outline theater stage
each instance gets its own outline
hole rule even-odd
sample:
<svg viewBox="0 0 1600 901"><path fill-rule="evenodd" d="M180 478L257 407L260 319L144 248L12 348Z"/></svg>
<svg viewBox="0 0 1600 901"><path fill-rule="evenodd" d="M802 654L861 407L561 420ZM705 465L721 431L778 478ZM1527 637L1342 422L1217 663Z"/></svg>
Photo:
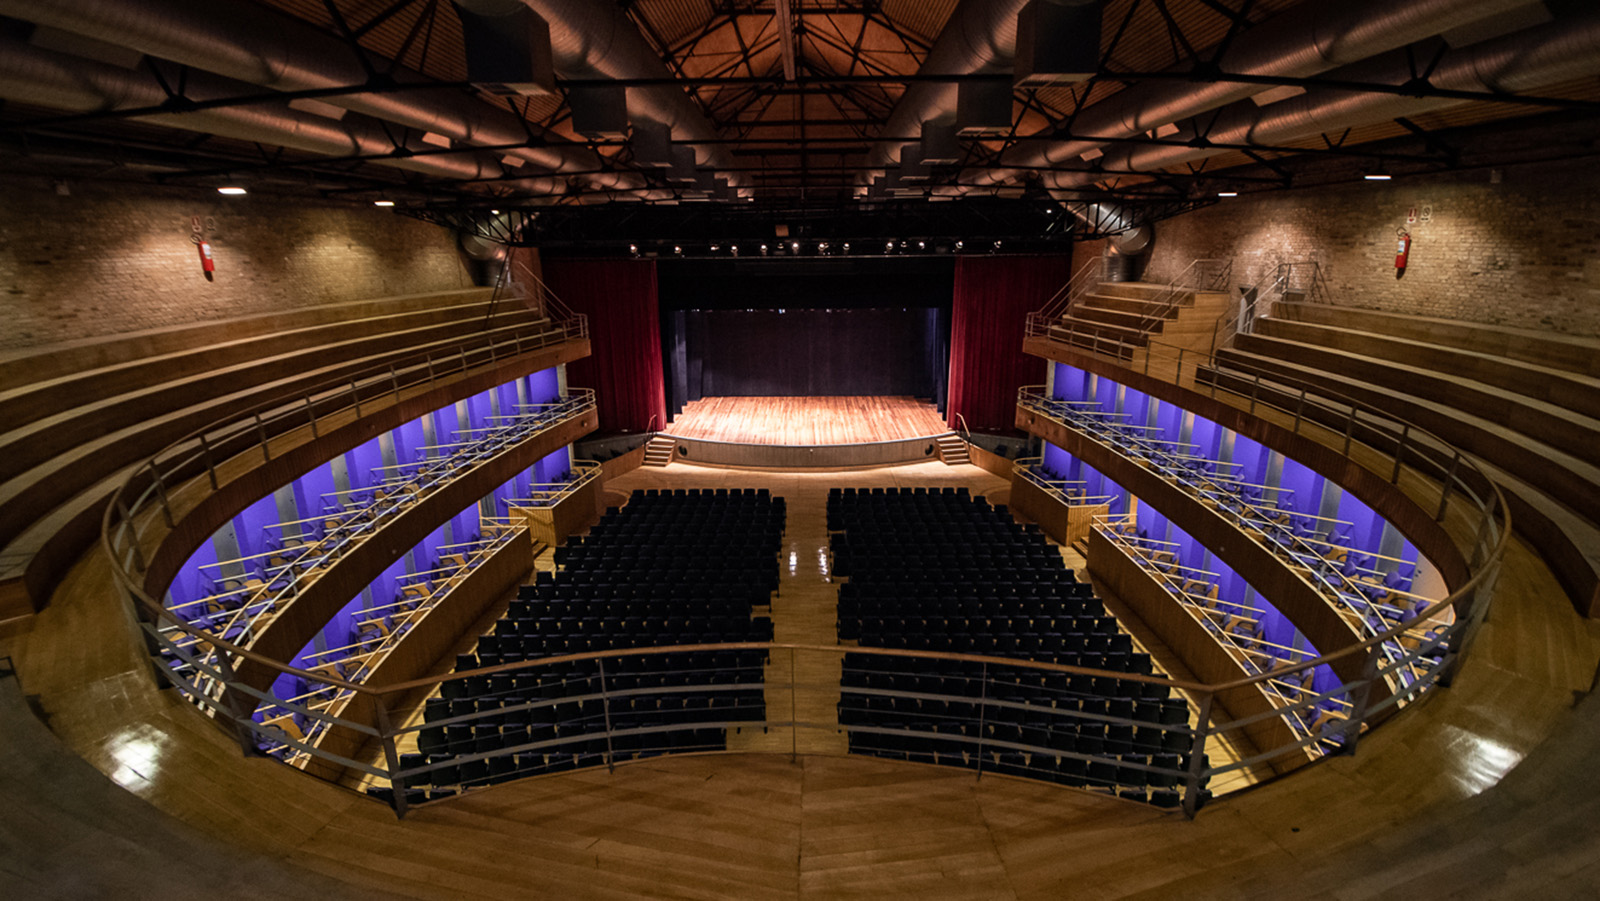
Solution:
<svg viewBox="0 0 1600 901"><path fill-rule="evenodd" d="M663 433L678 440L678 457L708 465L813 467L882 465L921 461L938 455L933 439L950 431L934 404L904 396L827 396L819 397L710 397L689 403Z"/></svg>

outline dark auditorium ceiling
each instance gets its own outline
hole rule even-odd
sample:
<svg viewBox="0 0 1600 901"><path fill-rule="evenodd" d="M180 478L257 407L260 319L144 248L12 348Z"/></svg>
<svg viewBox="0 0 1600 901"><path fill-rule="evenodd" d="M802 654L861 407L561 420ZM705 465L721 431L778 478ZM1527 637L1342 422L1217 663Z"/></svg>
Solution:
<svg viewBox="0 0 1600 901"><path fill-rule="evenodd" d="M543 243L772 237L784 222L811 221L796 232L875 239L919 234L1054 242L1091 237L1216 201L1219 192L1249 193L1339 181L1594 154L1600 124L1600 10L1589 0L1060 0L1039 3L1019 30L1017 0L312 0L0 0L0 171L148 180L394 202L410 214ZM470 69L463 21L479 20L491 35L524 34L530 8L549 31L523 43L552 64L534 89Z"/></svg>

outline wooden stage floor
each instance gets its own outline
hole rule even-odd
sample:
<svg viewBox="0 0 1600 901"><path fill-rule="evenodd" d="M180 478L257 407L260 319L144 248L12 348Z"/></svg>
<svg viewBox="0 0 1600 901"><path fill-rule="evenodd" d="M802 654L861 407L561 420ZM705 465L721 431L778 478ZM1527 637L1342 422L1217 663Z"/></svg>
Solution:
<svg viewBox="0 0 1600 901"><path fill-rule="evenodd" d="M710 397L689 403L665 431L678 437L742 444L810 446L884 442L938 435L950 431L934 404L906 396L827 396L819 397Z"/></svg>

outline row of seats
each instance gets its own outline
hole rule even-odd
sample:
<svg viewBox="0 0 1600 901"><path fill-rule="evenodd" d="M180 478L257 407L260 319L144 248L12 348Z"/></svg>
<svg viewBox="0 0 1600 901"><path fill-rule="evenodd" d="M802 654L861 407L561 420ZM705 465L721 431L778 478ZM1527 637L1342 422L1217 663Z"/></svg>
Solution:
<svg viewBox="0 0 1600 901"><path fill-rule="evenodd" d="M777 579L776 553L785 522L781 501L760 492L636 493L560 557L558 571L520 589L507 611L471 653L457 656L457 672L589 651L686 644L765 643L773 638L770 619L752 615L754 606L768 603ZM764 650L727 649L626 656L552 667L525 667L507 672L469 675L443 682L440 696L427 701L410 774L401 777L420 799L530 775L662 754L723 749L727 730L765 721ZM638 552L645 534L657 535L695 565L664 567L658 554Z"/></svg>
<svg viewBox="0 0 1600 901"><path fill-rule="evenodd" d="M838 623L841 640L856 640L864 650L847 654L841 677L840 723L850 734L850 752L1022 775L1137 797L1176 805L1175 788L1193 743L1188 704L1161 683L1111 676L1112 672L1151 674L1150 657L1136 650L1085 582L1080 584L1040 533L1018 525L1004 512L968 495L889 490L879 494L832 494L829 509L843 533L831 537L836 554L847 549L854 557L848 582L842 587ZM1094 676L875 653L866 648L947 651L1083 666L1108 673ZM959 529L966 554L924 553L951 542L946 528ZM909 578L943 585L926 591L906 585Z"/></svg>

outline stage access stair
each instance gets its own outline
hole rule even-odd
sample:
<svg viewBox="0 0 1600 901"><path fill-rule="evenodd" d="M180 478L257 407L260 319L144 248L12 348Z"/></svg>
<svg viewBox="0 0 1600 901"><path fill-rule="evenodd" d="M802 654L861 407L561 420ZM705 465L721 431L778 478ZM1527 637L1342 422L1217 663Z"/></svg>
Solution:
<svg viewBox="0 0 1600 901"><path fill-rule="evenodd" d="M970 464L971 460L967 442L954 432L950 432L936 438L940 459L948 465L961 465Z"/></svg>
<svg viewBox="0 0 1600 901"><path fill-rule="evenodd" d="M664 467L670 464L674 458L676 442L672 437L661 435L656 435L647 443L643 460L641 465L651 467Z"/></svg>

